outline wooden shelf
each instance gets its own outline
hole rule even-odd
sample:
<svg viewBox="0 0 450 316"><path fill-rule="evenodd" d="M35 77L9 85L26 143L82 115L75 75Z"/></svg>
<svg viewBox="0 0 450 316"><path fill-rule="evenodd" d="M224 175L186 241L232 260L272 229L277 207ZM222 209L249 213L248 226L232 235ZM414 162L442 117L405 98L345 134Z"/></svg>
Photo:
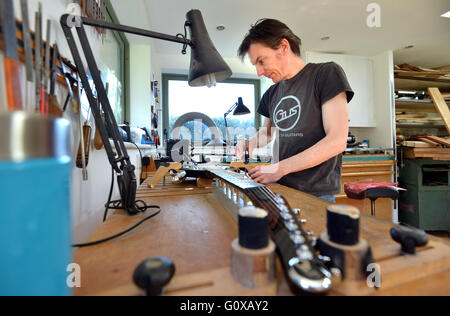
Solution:
<svg viewBox="0 0 450 316"><path fill-rule="evenodd" d="M401 128L425 128L423 127L432 128L446 128L444 124L442 123L405 123L397 122L396 125Z"/></svg>
<svg viewBox="0 0 450 316"><path fill-rule="evenodd" d="M415 90L426 91L427 88L431 87L435 87L439 88L443 92L450 92L450 80L437 81L431 78L425 78L428 80L420 80L416 78L413 79L408 77L403 77L395 76L395 90Z"/></svg>

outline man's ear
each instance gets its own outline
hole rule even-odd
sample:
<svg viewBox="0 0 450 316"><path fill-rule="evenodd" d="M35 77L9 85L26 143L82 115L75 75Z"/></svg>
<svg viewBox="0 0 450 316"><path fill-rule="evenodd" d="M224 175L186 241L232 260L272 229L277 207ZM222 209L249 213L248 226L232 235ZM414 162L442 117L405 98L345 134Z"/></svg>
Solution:
<svg viewBox="0 0 450 316"><path fill-rule="evenodd" d="M289 41L287 39L283 38L282 38L280 42L278 47L284 55L285 54L286 54L291 50Z"/></svg>

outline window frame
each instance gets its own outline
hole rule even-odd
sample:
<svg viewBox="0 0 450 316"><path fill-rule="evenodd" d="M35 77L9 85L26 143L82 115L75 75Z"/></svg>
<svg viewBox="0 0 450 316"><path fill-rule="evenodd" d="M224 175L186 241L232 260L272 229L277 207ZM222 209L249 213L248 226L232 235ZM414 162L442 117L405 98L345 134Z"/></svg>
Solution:
<svg viewBox="0 0 450 316"><path fill-rule="evenodd" d="M169 81L188 81L188 75L177 74L163 73L162 76L162 90L163 96L162 100L163 114L163 130L169 132ZM255 129L257 130L261 127L261 123L262 119L261 115L257 113L258 106L261 99L261 82L259 79L241 78L230 78L220 83L246 84L250 84L254 85L255 99L255 107L254 111L255 115L254 119ZM228 106L231 107L232 103Z"/></svg>
<svg viewBox="0 0 450 316"><path fill-rule="evenodd" d="M119 43L120 48L121 52L121 73L120 80L122 84L123 93L122 94L123 118L123 122L118 122L118 124L123 124L130 121L130 80L130 45L124 33L111 30L115 38ZM112 23L121 24L110 0L104 0L106 12Z"/></svg>

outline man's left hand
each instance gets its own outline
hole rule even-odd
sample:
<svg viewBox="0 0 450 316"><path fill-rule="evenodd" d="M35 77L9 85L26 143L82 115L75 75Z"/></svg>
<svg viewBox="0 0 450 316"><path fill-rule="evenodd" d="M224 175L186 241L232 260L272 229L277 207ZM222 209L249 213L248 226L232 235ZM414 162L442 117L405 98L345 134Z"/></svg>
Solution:
<svg viewBox="0 0 450 316"><path fill-rule="evenodd" d="M285 175L282 170L280 164L271 164L273 165L262 166L256 167L249 171L249 175L251 176L253 180L259 183L267 185L268 184L275 183L279 180Z"/></svg>

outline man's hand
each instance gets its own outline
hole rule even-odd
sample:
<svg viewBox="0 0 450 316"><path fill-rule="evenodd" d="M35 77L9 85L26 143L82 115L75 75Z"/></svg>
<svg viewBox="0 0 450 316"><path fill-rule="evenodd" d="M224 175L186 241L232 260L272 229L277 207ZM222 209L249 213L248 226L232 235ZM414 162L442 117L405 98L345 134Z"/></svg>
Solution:
<svg viewBox="0 0 450 316"><path fill-rule="evenodd" d="M253 180L259 183L267 185L268 184L275 183L282 178L285 174L283 170L281 168L280 164L271 164L273 165L262 166L256 167L249 171L249 175L251 176Z"/></svg>
<svg viewBox="0 0 450 316"><path fill-rule="evenodd" d="M249 157L251 158L253 150L255 149L254 145L252 145L252 141L250 140L242 140L238 142L236 146L235 153L236 158L240 160L244 160L245 156L245 150L247 149L249 153Z"/></svg>
<svg viewBox="0 0 450 316"><path fill-rule="evenodd" d="M242 160L244 159L245 151L245 145L246 141L244 140L242 140L238 142L235 149L235 155L237 159Z"/></svg>

